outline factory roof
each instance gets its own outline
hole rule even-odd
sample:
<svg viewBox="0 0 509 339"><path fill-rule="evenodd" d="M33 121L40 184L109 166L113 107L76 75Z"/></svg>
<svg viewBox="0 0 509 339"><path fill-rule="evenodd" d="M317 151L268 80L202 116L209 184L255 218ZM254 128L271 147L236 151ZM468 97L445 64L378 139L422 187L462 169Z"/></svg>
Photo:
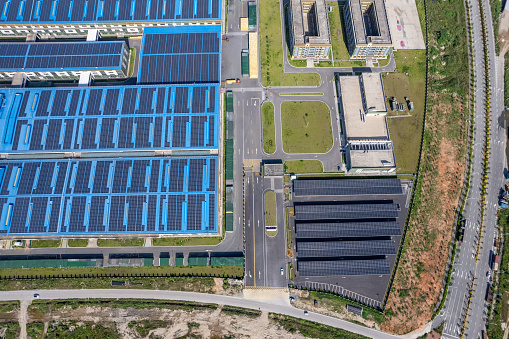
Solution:
<svg viewBox="0 0 509 339"><path fill-rule="evenodd" d="M140 56L138 82L144 84L179 83L220 83L220 60L221 26L187 26L185 27L148 27L144 29L141 54Z"/></svg>
<svg viewBox="0 0 509 339"><path fill-rule="evenodd" d="M30 23L34 24L39 23L53 24L58 23L86 23L109 22L119 23L124 22L153 22L221 20L221 5L219 0L89 0L0 0L0 24Z"/></svg>
<svg viewBox="0 0 509 339"><path fill-rule="evenodd" d="M361 77L364 96L366 107L366 111L369 113L386 113L387 111L385 96L384 92L382 79L380 73L362 73Z"/></svg>
<svg viewBox="0 0 509 339"><path fill-rule="evenodd" d="M0 161L0 234L7 235L40 234L73 234L206 233L217 232L217 211L216 202L218 157L172 157L170 158L68 159L36 161Z"/></svg>
<svg viewBox="0 0 509 339"><path fill-rule="evenodd" d="M125 42L121 41L103 41L99 42L59 42L27 43L0 43L0 70L5 71L21 71L25 72L36 71L60 71L64 70L68 71L79 70L103 70L120 69L122 65L123 52L125 47Z"/></svg>
<svg viewBox="0 0 509 339"><path fill-rule="evenodd" d="M0 152L26 153L45 152L143 150L200 149L210 149L217 148L218 143L217 139L218 85L124 86L114 87L60 88L0 89L0 135L3 141L0 145Z"/></svg>

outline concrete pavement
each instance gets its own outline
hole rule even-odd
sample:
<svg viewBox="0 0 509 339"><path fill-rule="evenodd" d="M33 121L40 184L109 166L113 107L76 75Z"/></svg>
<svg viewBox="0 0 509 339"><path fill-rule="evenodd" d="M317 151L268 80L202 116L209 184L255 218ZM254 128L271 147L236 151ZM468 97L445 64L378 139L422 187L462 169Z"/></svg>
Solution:
<svg viewBox="0 0 509 339"><path fill-rule="evenodd" d="M120 290L112 289L84 289L80 290L52 290L30 291L6 291L0 292L0 301L21 300L33 299L34 293L40 293L40 299L50 300L53 299L75 299L98 298L124 298L166 300L175 300L202 303L209 303L254 309L282 314L342 329L372 338L383 339L398 338L398 337L339 319L311 312L304 316L303 310L297 309L291 306L288 301L274 301L274 303L267 301L262 301L226 296L211 294L205 294L193 292L183 292L160 290L134 290L124 289Z"/></svg>

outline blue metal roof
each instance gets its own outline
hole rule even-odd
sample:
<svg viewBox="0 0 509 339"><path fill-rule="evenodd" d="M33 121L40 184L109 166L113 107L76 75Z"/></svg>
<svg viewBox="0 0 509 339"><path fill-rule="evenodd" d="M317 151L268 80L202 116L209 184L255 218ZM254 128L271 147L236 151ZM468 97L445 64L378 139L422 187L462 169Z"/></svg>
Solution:
<svg viewBox="0 0 509 339"><path fill-rule="evenodd" d="M221 1L217 0L0 0L0 23L86 23L109 22L152 22L214 20L221 20Z"/></svg>
<svg viewBox="0 0 509 339"><path fill-rule="evenodd" d="M125 42L121 41L104 41L100 42L75 42L29 43L0 43L0 70L5 71L63 71L98 70L108 70L121 69Z"/></svg>
<svg viewBox="0 0 509 339"><path fill-rule="evenodd" d="M192 85L107 87L63 88L43 89L39 88L21 89L0 89L0 151L17 153L83 151L113 151L179 149L214 149L218 147L218 100L219 90L218 85Z"/></svg>
<svg viewBox="0 0 509 339"><path fill-rule="evenodd" d="M20 162L10 161L0 162L0 234L6 235L39 234L80 234L193 233L216 232L217 209L216 204L217 178L218 157L201 157L181 158L147 158L121 159L24 161Z"/></svg>
<svg viewBox="0 0 509 339"><path fill-rule="evenodd" d="M185 27L148 27L144 29L139 65L138 84L151 84L174 83L181 84L190 83L220 83L220 66L221 26L187 26Z"/></svg>

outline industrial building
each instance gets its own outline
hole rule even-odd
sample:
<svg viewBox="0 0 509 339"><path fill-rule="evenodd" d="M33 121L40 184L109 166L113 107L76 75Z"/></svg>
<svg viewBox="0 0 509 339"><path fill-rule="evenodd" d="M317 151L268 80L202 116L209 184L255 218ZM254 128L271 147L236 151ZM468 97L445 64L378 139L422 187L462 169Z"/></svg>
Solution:
<svg viewBox="0 0 509 339"><path fill-rule="evenodd" d="M117 36L141 35L144 27L177 25L190 25L198 23L213 25L221 25L221 2L217 0L91 0L84 1L70 0L51 1L47 0L0 0L0 36L5 37L26 36L30 33L53 36L86 36L89 29L98 29L102 35Z"/></svg>
<svg viewBox="0 0 509 339"><path fill-rule="evenodd" d="M162 27L158 28L150 27L144 30L139 66L138 83L143 84L153 84L174 83L178 84L211 83L220 83L220 58L221 26L191 26L189 27Z"/></svg>
<svg viewBox="0 0 509 339"><path fill-rule="evenodd" d="M368 58L379 59L386 59L391 51L392 43L385 6L384 0L346 0L343 11L347 42L349 52L351 59L364 59Z"/></svg>
<svg viewBox="0 0 509 339"><path fill-rule="evenodd" d="M331 48L331 44L325 0L291 0L288 13L289 21L290 43L291 59L328 59Z"/></svg>
<svg viewBox="0 0 509 339"><path fill-rule="evenodd" d="M165 83L165 85L135 85L34 88L0 88L0 135L2 139L0 169L0 236L43 236L133 234L155 235L164 234L218 233L219 169L222 165L218 154L219 116L220 26L188 26L146 30L140 58L140 83ZM51 62L73 67L74 56L66 52L65 44L42 43L44 51L33 54L26 54L35 44L12 44L13 60L0 59L0 71L2 66L37 65L41 67L53 67ZM109 51L99 50L101 57L96 58L94 50L84 57L85 52L76 52L78 67L106 63ZM188 39L202 42L200 51L188 49ZM110 42L104 45L125 48L125 42ZM47 60L33 60L47 54ZM158 74L149 72L154 67Z"/></svg>
<svg viewBox="0 0 509 339"><path fill-rule="evenodd" d="M386 116L387 110L381 75L377 73L364 73L359 76L339 76L337 82L337 87L341 119L339 123L344 122L343 132L347 143L346 152L347 168L350 173L370 173L374 174L381 173L391 173L395 172L396 165L392 141L390 139Z"/></svg>
<svg viewBox="0 0 509 339"><path fill-rule="evenodd" d="M61 80L69 80L78 79L83 71L90 71L93 79L110 79L127 77L129 62L129 49L124 41L88 41L86 42L37 42L15 43L0 43L0 80L11 80L18 74L24 73L28 80L36 81Z"/></svg>
<svg viewBox="0 0 509 339"><path fill-rule="evenodd" d="M3 142L0 146L0 154L40 153L91 152L133 151L194 149L207 150L217 148L218 108L218 85L172 85L163 86L76 87L62 88L0 89L0 133L3 137Z"/></svg>

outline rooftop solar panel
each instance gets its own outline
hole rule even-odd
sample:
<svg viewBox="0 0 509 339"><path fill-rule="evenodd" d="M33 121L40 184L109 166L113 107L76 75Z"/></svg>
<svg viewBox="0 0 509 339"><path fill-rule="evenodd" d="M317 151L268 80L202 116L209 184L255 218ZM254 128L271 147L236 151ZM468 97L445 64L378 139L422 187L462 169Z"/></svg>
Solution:
<svg viewBox="0 0 509 339"><path fill-rule="evenodd" d="M296 235L297 239L314 238L318 239L323 238L335 238L358 237L398 236L401 235L401 229L398 221L378 221L376 222L355 222L333 223L296 223Z"/></svg>
<svg viewBox="0 0 509 339"><path fill-rule="evenodd" d="M383 218L385 219L398 217L398 205L390 203L391 204L354 204L334 205L330 204L318 205L295 205L295 215L297 220L318 220L341 219L364 219Z"/></svg>
<svg viewBox="0 0 509 339"><path fill-rule="evenodd" d="M393 240L369 240L367 241L327 241L311 242L301 241L297 242L297 256L300 258L339 257L344 257L353 256L357 257L362 256L370 256L391 255L396 254L395 244Z"/></svg>
<svg viewBox="0 0 509 339"><path fill-rule="evenodd" d="M387 179L337 179L315 180L308 180L302 179L293 181L294 194L297 196L327 196L334 195L338 196L347 195L372 195L395 194L402 194L402 191L400 179L394 178Z"/></svg>
<svg viewBox="0 0 509 339"><path fill-rule="evenodd" d="M4 23L10 24L15 23L76 23L99 22L145 22L149 21L158 22L179 21L183 20L188 21L221 20L221 3L217 0L134 0L130 1L124 0L60 0L56 1L44 0L0 0L0 20Z"/></svg>
<svg viewBox="0 0 509 339"><path fill-rule="evenodd" d="M192 26L190 27L149 27L144 30L139 66L138 83L143 84L151 84L172 83L176 84L195 83L218 83L220 79L220 60L221 26Z"/></svg>
<svg viewBox="0 0 509 339"><path fill-rule="evenodd" d="M87 88L29 89L0 89L0 97L5 99L0 109L0 134L7 138L0 146L0 151L6 152L15 151L19 153L85 151L108 150L112 151L123 150L200 149L217 148L217 102L213 97L216 85L176 85L172 86L94 87ZM214 109L209 112L211 105Z"/></svg>
<svg viewBox="0 0 509 339"><path fill-rule="evenodd" d="M138 158L79 160L11 161L0 162L0 184L2 189L0 195L0 233L9 235L58 233L63 234L147 233L200 233L217 231L215 202L217 185L210 186L210 181L217 182L215 167L218 157L198 157L186 158L174 157L172 158Z"/></svg>
<svg viewBox="0 0 509 339"><path fill-rule="evenodd" d="M89 70L107 70L120 69L122 64L123 53L125 42L121 41L103 41L99 42L69 42L19 43L0 43L0 70L7 71L57 71L66 70L70 71Z"/></svg>
<svg viewBox="0 0 509 339"><path fill-rule="evenodd" d="M386 259L378 259L374 260L349 260L327 261L298 261L298 272L300 276L345 276L368 275L385 275L390 274L390 270L389 261Z"/></svg>

